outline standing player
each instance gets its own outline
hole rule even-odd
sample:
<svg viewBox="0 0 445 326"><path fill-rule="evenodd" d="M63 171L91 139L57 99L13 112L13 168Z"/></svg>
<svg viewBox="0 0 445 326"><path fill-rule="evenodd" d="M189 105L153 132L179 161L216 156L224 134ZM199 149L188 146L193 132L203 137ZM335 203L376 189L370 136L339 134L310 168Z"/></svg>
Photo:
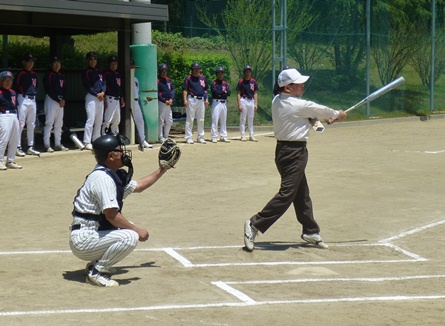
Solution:
<svg viewBox="0 0 445 326"><path fill-rule="evenodd" d="M145 138L145 134L144 121L141 108L140 108L138 95L139 93L139 82L136 76L134 76L134 97L135 95L134 101L133 116L139 137L139 140L144 143L143 144L144 148L152 148L153 146L146 141ZM136 66L134 60L130 60L130 68L132 69L136 69Z"/></svg>
<svg viewBox="0 0 445 326"><path fill-rule="evenodd" d="M66 95L66 84L64 75L60 73L61 65L61 60L56 56L52 56L50 60L50 70L45 75L43 79L44 88L46 93L44 104L44 108L46 120L44 128L43 139L46 152L51 153L55 151L67 151L68 149L61 144L61 138L63 122L64 110ZM54 139L55 145L54 150L50 145L50 140L51 130L54 126Z"/></svg>
<svg viewBox="0 0 445 326"><path fill-rule="evenodd" d="M92 142L100 136L103 119L104 105L106 86L102 71L96 67L97 63L97 54L94 52L88 52L86 55L87 67L82 76L82 81L85 91L86 89L85 107L87 118L84 131L84 137L83 141L85 145L85 149L92 150Z"/></svg>
<svg viewBox="0 0 445 326"><path fill-rule="evenodd" d="M306 144L311 125L309 120L314 118L323 119L334 119L334 121L343 121L347 116L345 112L341 110L337 111L310 101L300 99L304 91L304 84L310 76L302 76L296 69L289 69L281 72L277 79L280 87L280 95L275 96L272 102L272 112L275 136L277 143L275 154L275 160L277 168L281 176L281 185L279 191L266 205L263 210L246 221L244 227L244 242L247 250L251 252L254 248L254 241L258 231L262 233L266 232L286 211L293 203L297 219L302 225L302 239L321 248L328 248L319 235L320 229L313 216L313 211L305 171L308 159Z"/></svg>
<svg viewBox="0 0 445 326"><path fill-rule="evenodd" d="M102 127L102 134L110 132L114 134L117 134L119 130L119 125L121 117L121 113L120 110L125 106L125 102L123 97L122 84L122 78L120 72L116 69L118 69L118 60L116 56L110 56L108 59L109 70L105 72L104 77L106 85L105 97L104 106L105 104L104 113L104 121Z"/></svg>
<svg viewBox="0 0 445 326"><path fill-rule="evenodd" d="M280 92L280 88L278 84L278 81L276 81L274 87L273 92L273 96L275 96L279 94ZM286 65L286 66L283 67L283 71L284 70L290 69L290 67Z"/></svg>
<svg viewBox="0 0 445 326"><path fill-rule="evenodd" d="M173 103L174 97L174 87L171 80L167 77L168 69L167 65L165 63L158 66L158 98L159 120L159 141L162 143L169 135L173 120L171 107Z"/></svg>
<svg viewBox="0 0 445 326"><path fill-rule="evenodd" d="M258 108L258 97L257 93L258 89L258 85L255 79L252 78L252 68L249 64L244 67L244 76L239 81L236 88L237 92L238 106L240 114L240 125L241 141L246 141L245 133L245 129L246 121L247 120L248 131L250 136L248 140L256 142L257 140L254 136L254 125L253 127L254 114Z"/></svg>
<svg viewBox="0 0 445 326"><path fill-rule="evenodd" d="M97 163L96 167L87 177L83 185L78 191L74 200L73 221L70 228L70 247L74 255L82 260L89 261L87 265L88 274L86 280L90 284L103 287L111 287L120 285L109 277L116 271L112 266L121 261L136 248L138 241L146 241L149 236L148 231L140 228L127 220L122 213L123 201L129 194L142 192L154 184L168 170L164 168L159 168L151 174L136 181L132 180L133 170L131 158L131 151L127 151L121 136L109 134L97 138L93 143L93 150ZM128 172L121 167L128 166Z"/></svg>
<svg viewBox="0 0 445 326"><path fill-rule="evenodd" d="M231 142L227 137L226 121L227 119L227 96L230 96L231 91L228 83L224 79L224 68L219 66L216 70L216 80L212 83L211 87L212 97L212 120L211 131L212 143L217 143L218 133L218 119L220 122L220 142Z"/></svg>
<svg viewBox="0 0 445 326"><path fill-rule="evenodd" d="M200 72L201 67L199 62L193 62L191 66L192 73L186 77L182 86L183 90L183 97L184 105L186 108L186 116L185 137L187 144L193 144L192 135L193 123L196 115L198 136L197 139L197 143L205 144L204 135L204 121L205 107L209 106L208 95L208 84L206 79Z"/></svg>
<svg viewBox="0 0 445 326"><path fill-rule="evenodd" d="M26 154L39 156L40 152L36 151L33 147L34 143L34 135L36 116L37 113L36 98L38 83L38 78L36 73L32 70L36 59L31 52L24 55L22 62L24 69L17 75L16 82L16 89L18 104L19 128L20 126L19 140L16 155L21 157L25 156L21 146L21 137L25 124L27 127L27 134L28 148Z"/></svg>
<svg viewBox="0 0 445 326"><path fill-rule="evenodd" d="M15 91L11 89L13 81L13 74L9 71L4 71L0 73L0 170L15 169L21 169L22 167L14 161L19 139L19 124L17 116L17 100ZM4 157L7 149L7 161L5 166L4 162Z"/></svg>

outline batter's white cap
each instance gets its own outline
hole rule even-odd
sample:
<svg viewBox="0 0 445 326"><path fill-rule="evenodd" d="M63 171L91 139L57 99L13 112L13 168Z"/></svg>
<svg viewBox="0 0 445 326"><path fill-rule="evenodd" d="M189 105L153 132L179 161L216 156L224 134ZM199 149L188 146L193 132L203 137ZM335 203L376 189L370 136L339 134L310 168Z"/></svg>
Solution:
<svg viewBox="0 0 445 326"><path fill-rule="evenodd" d="M286 69L288 70L284 70L279 74L278 79L278 83L279 87L282 87L293 83L294 84L302 84L306 82L309 78L309 76L305 76L300 74L296 69Z"/></svg>

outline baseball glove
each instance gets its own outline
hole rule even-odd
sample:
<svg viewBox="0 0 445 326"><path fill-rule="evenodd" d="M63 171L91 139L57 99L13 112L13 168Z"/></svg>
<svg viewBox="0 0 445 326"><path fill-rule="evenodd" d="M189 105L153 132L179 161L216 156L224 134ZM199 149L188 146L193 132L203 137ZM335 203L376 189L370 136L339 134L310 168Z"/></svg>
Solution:
<svg viewBox="0 0 445 326"><path fill-rule="evenodd" d="M174 168L181 155L181 151L179 147L175 141L170 138L167 138L162 144L160 148L158 157L159 161L159 166L167 169Z"/></svg>

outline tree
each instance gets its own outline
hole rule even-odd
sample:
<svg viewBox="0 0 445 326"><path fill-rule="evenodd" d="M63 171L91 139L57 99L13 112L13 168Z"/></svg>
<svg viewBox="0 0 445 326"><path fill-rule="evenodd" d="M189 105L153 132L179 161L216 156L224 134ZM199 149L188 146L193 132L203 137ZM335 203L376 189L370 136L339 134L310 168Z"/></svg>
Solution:
<svg viewBox="0 0 445 326"><path fill-rule="evenodd" d="M270 70L270 66L272 61L271 40L272 31L271 12L272 9L269 1L259 0L228 0L225 9L219 14L210 15L205 9L197 4L198 16L201 22L215 31L218 35L222 37L237 69L240 75L242 75L244 65L248 64L253 67L255 78L259 81L263 80Z"/></svg>

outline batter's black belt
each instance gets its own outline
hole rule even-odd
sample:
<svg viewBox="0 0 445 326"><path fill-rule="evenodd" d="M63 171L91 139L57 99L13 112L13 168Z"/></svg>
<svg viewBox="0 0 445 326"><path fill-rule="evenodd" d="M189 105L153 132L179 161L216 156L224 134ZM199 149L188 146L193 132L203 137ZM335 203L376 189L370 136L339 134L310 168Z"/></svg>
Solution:
<svg viewBox="0 0 445 326"><path fill-rule="evenodd" d="M205 97L201 96L189 95L190 97L200 100L201 100Z"/></svg>
<svg viewBox="0 0 445 326"><path fill-rule="evenodd" d="M221 103L225 103L227 101L224 99L225 100L221 99L216 99L214 100Z"/></svg>
<svg viewBox="0 0 445 326"><path fill-rule="evenodd" d="M120 99L120 97L116 97L107 95L107 97L111 99L118 100Z"/></svg>
<svg viewBox="0 0 445 326"><path fill-rule="evenodd" d="M292 147L306 147L307 143L306 141L285 141L277 140L277 143L284 145L286 145Z"/></svg>

